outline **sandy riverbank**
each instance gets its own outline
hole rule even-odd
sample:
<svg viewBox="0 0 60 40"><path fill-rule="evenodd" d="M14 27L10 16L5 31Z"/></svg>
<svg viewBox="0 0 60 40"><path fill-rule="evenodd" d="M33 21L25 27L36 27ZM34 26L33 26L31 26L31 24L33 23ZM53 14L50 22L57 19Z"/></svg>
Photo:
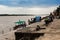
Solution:
<svg viewBox="0 0 60 40"><path fill-rule="evenodd" d="M60 40L60 19L53 19L55 20L46 27L47 26L43 26L44 22L42 21L43 22L39 22L26 26L29 27L27 26L32 27L36 27L37 24L41 26L39 27L45 27L47 29L38 31L39 32L44 32L45 33L44 36L42 36L35 40ZM17 30L13 31L12 31L8 33L1 35L0 36L0 40L6 40L6 39L9 40L15 40L14 32ZM7 38L8 38L9 39L7 39Z"/></svg>

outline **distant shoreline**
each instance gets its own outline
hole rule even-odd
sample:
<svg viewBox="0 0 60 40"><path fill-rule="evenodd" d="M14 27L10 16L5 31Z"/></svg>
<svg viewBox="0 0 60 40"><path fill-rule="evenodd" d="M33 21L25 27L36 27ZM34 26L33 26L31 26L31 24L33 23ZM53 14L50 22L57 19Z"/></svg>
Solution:
<svg viewBox="0 0 60 40"><path fill-rule="evenodd" d="M49 15L47 14L41 14L37 15L33 14L0 14L0 16L38 16Z"/></svg>
<svg viewBox="0 0 60 40"><path fill-rule="evenodd" d="M0 16L35 16L32 14L0 14Z"/></svg>

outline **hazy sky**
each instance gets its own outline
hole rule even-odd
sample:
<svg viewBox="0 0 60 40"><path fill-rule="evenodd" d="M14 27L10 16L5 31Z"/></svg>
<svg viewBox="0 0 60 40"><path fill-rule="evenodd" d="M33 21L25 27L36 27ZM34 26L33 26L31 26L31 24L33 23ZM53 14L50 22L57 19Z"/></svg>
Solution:
<svg viewBox="0 0 60 40"><path fill-rule="evenodd" d="M35 13L40 14L45 14L46 13L47 14L51 12L55 9L56 9L57 6L60 5L60 0L0 0L0 14L37 14Z"/></svg>

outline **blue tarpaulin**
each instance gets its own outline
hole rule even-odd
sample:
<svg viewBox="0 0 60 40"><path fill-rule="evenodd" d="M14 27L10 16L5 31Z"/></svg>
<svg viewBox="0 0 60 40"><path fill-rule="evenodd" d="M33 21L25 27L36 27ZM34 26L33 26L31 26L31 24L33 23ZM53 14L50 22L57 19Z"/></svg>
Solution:
<svg viewBox="0 0 60 40"><path fill-rule="evenodd" d="M36 16L35 18L36 20L35 21L37 22L41 21L41 16Z"/></svg>

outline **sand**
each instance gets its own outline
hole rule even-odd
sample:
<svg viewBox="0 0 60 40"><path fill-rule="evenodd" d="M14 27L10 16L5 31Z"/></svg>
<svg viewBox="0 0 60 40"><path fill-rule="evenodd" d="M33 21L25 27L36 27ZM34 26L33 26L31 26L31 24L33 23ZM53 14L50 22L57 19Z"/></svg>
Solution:
<svg viewBox="0 0 60 40"><path fill-rule="evenodd" d="M54 19L54 21L47 26L48 27L44 26L44 22L43 21L41 22L33 23L33 24L26 26L29 27L36 27L36 25L40 25L40 27L45 27L47 29L38 31L40 33L41 32L45 33L44 36L42 36L38 38L34 39L37 40L60 40L60 19ZM0 36L0 40L15 40L15 37L14 32L17 30L13 31L12 31L8 33L1 35Z"/></svg>

